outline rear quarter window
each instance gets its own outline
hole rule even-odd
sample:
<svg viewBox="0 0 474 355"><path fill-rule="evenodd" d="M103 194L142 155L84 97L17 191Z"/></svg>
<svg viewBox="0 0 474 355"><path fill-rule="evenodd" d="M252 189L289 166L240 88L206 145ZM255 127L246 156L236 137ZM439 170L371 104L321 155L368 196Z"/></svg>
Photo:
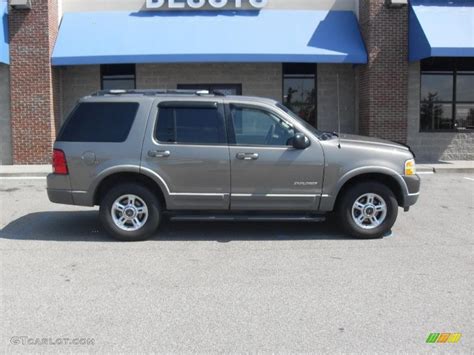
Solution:
<svg viewBox="0 0 474 355"><path fill-rule="evenodd" d="M119 102L86 102L78 104L65 123L57 139L58 141L73 142L124 142L127 138L133 123L139 107L139 103Z"/></svg>

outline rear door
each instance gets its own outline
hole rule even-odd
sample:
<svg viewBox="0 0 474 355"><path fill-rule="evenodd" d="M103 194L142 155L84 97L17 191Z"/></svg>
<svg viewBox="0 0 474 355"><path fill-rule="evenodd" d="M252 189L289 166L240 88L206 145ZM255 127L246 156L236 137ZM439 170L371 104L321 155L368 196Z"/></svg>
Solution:
<svg viewBox="0 0 474 355"><path fill-rule="evenodd" d="M144 143L142 155L142 168L149 169L158 174L167 187L170 196L168 209L185 210L197 210L201 209L214 210L225 210L229 208L230 200L230 170L229 153L224 121L224 112L222 99L216 98L203 98L199 100L165 100L157 101L155 106L152 110Z"/></svg>
<svg viewBox="0 0 474 355"><path fill-rule="evenodd" d="M267 108L248 104L226 104L227 122L229 131L230 153L232 178L231 195L231 210L262 210L291 211L296 210L315 211L319 203L323 181L324 159L322 149L318 141L313 136L311 146L302 150L295 149L291 144L291 139L297 131L295 127L276 112Z"/></svg>

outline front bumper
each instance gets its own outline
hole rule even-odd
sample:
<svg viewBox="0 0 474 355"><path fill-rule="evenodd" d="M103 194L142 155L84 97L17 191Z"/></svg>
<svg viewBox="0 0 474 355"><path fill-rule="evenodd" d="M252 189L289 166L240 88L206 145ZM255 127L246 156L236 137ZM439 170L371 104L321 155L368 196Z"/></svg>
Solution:
<svg viewBox="0 0 474 355"><path fill-rule="evenodd" d="M419 176L418 175L414 175L412 176L403 176L403 180L404 180L408 191L405 193L403 207L407 210L408 208L416 203L419 197L420 191L421 181Z"/></svg>

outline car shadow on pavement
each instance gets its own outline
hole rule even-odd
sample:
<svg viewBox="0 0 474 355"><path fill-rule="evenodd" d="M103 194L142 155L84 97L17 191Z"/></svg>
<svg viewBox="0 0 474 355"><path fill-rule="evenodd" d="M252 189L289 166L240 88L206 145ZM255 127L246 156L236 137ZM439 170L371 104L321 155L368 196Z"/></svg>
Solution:
<svg viewBox="0 0 474 355"><path fill-rule="evenodd" d="M156 234L151 240L160 241L215 241L224 243L232 241L293 240L325 240L350 239L342 234L334 223L330 222L315 223L309 222L179 222L170 222L165 218ZM98 242L109 242L114 240L101 230L97 211L52 211L32 213L21 217L11 222L0 230L0 238L15 240L73 241Z"/></svg>

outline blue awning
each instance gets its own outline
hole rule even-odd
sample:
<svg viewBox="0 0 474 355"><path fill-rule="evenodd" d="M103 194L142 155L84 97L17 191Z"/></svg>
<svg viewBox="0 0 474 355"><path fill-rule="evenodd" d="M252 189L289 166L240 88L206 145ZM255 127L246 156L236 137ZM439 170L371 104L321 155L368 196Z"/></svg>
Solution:
<svg viewBox="0 0 474 355"><path fill-rule="evenodd" d="M355 15L348 11L304 11L263 10L259 11L234 11L154 12L148 11L132 13L126 12L109 12L67 13L63 16L52 58L52 65L114 64L120 63L221 62L284 62L367 63L367 55Z"/></svg>
<svg viewBox="0 0 474 355"><path fill-rule="evenodd" d="M415 61L430 57L469 57L474 56L474 0L453 0L449 1L433 0L413 0L410 7L409 34L409 57L410 61Z"/></svg>
<svg viewBox="0 0 474 355"><path fill-rule="evenodd" d="M8 21L8 3L5 1L0 1L0 14L1 18L0 33L0 63L9 64L9 44Z"/></svg>

